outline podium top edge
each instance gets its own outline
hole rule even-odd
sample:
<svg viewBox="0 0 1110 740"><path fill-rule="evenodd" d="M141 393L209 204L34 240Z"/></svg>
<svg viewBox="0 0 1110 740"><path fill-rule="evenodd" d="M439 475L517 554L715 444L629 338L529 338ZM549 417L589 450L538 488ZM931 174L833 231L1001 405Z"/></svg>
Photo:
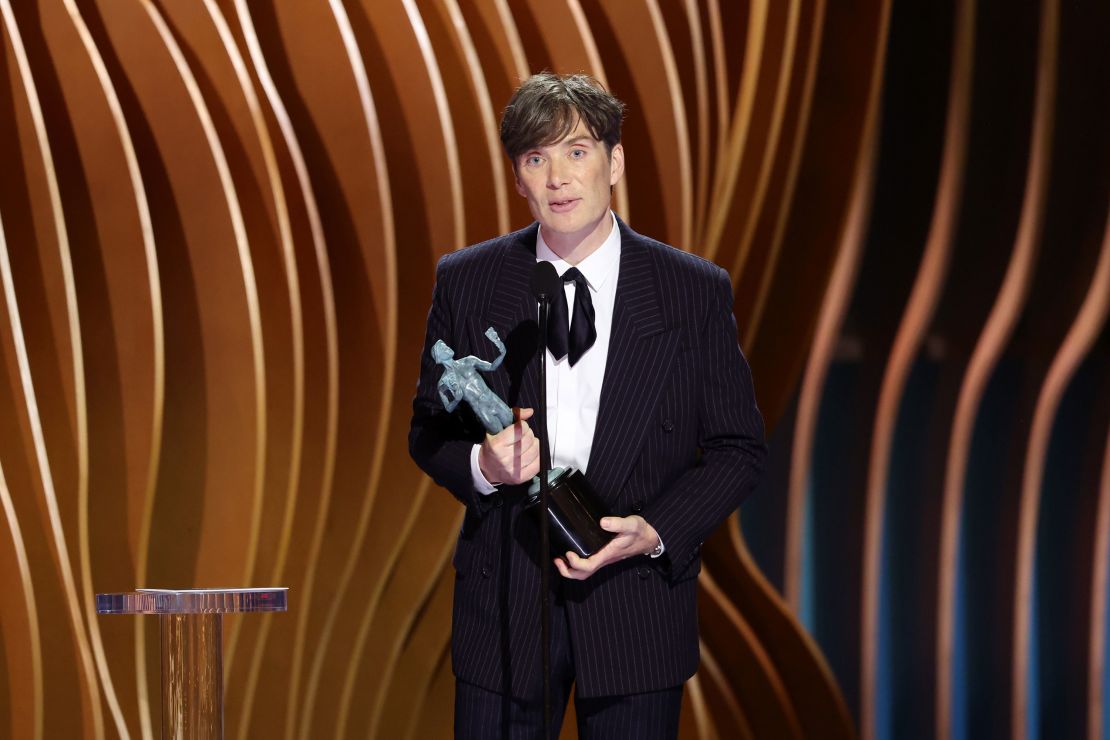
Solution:
<svg viewBox="0 0 1110 740"><path fill-rule="evenodd" d="M96 594L96 606L98 614L196 614L262 612L285 612L288 607L288 588L284 587L267 588L213 589L138 589L133 592Z"/></svg>

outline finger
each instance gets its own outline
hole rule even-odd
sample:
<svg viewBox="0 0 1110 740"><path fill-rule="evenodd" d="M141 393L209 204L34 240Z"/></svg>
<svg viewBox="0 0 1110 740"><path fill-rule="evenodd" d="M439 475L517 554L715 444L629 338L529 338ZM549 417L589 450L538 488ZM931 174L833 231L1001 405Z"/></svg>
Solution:
<svg viewBox="0 0 1110 740"><path fill-rule="evenodd" d="M568 564L574 570L586 573L592 573L595 565L591 562L592 558L588 559L583 559L574 552L568 551L566 557Z"/></svg>
<svg viewBox="0 0 1110 740"><path fill-rule="evenodd" d="M529 464L523 466L523 473L519 482L523 483L524 482L532 479L538 475L540 471L540 465L538 459Z"/></svg>
<svg viewBox="0 0 1110 740"><path fill-rule="evenodd" d="M538 448L532 448L521 455L520 458L524 466L527 467L538 461L539 456L539 452Z"/></svg>
<svg viewBox="0 0 1110 740"><path fill-rule="evenodd" d="M514 421L519 422L532 417L534 413L534 409L530 408L514 408Z"/></svg>
<svg viewBox="0 0 1110 740"><path fill-rule="evenodd" d="M492 446L500 448L511 445L515 441L517 434L516 424L507 427L495 435L489 437L489 441Z"/></svg>
<svg viewBox="0 0 1110 740"><path fill-rule="evenodd" d="M562 558L555 558L554 561L556 567L560 574L565 578L571 578L572 576L566 564Z"/></svg>
<svg viewBox="0 0 1110 740"><path fill-rule="evenodd" d="M636 533L639 529L638 517L603 517L599 522L602 529L610 532L621 533Z"/></svg>

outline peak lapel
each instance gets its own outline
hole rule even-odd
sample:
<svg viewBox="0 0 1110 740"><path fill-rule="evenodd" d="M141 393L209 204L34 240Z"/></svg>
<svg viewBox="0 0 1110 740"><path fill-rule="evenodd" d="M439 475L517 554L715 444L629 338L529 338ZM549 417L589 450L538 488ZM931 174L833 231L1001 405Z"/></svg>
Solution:
<svg viewBox="0 0 1110 740"><path fill-rule="evenodd" d="M535 407L537 397L538 371L536 359L538 340L537 307L530 288L531 279L535 266L535 248L538 225L534 224L505 237L508 241L485 315L472 330L481 335L490 324L497 328L506 346L507 352L503 365L505 386L499 389L499 395L512 406Z"/></svg>
<svg viewBox="0 0 1110 740"><path fill-rule="evenodd" d="M641 237L621 223L622 249L613 323L597 421L588 469L588 478L604 500L615 506L619 491L630 472L649 427L671 369L677 342L677 331L665 325L661 304L660 278L651 253Z"/></svg>

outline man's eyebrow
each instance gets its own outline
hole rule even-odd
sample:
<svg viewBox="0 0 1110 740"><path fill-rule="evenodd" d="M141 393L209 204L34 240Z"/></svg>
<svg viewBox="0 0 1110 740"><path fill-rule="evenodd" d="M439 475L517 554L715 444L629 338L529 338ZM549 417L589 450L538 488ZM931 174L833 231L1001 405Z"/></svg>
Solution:
<svg viewBox="0 0 1110 740"><path fill-rule="evenodd" d="M570 139L565 142L565 144L570 145L579 144L577 143L587 142L593 144L597 142L593 137L586 135L581 135Z"/></svg>

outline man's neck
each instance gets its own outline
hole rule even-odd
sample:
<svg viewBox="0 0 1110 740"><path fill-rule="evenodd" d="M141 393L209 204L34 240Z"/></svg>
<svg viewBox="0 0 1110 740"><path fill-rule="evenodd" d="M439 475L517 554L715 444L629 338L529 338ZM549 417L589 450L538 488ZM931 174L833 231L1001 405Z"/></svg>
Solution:
<svg viewBox="0 0 1110 740"><path fill-rule="evenodd" d="M613 217L611 212L607 212L604 216L592 230L584 237L577 234L563 235L546 232L540 226L540 231L545 244L561 259L572 266L576 266L596 251L607 239L614 225Z"/></svg>

